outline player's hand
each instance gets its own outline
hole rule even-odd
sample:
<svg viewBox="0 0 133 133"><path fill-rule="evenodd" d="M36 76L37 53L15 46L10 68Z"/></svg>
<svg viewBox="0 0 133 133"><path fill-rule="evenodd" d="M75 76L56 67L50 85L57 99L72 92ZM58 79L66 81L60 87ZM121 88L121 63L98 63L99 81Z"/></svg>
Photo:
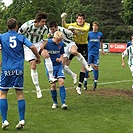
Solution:
<svg viewBox="0 0 133 133"><path fill-rule="evenodd" d="M104 51L101 51L101 54L104 55L105 55Z"/></svg>
<svg viewBox="0 0 133 133"><path fill-rule="evenodd" d="M61 58L56 58L56 62L60 63L62 60Z"/></svg>
<svg viewBox="0 0 133 133"><path fill-rule="evenodd" d="M41 62L40 58L38 58L34 61L38 64L42 63Z"/></svg>
<svg viewBox="0 0 133 133"><path fill-rule="evenodd" d="M125 67L125 63L122 63L122 67Z"/></svg>
<svg viewBox="0 0 133 133"><path fill-rule="evenodd" d="M61 16L62 19L65 20L67 16L67 13L62 13Z"/></svg>

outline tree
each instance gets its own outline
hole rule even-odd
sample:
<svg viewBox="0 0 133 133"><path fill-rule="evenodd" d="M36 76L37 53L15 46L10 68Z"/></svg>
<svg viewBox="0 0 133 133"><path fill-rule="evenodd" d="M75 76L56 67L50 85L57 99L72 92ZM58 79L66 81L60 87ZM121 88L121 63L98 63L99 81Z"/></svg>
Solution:
<svg viewBox="0 0 133 133"><path fill-rule="evenodd" d="M122 18L126 24L131 25L133 26L133 0L122 0L123 9L123 13L122 11L121 15Z"/></svg>

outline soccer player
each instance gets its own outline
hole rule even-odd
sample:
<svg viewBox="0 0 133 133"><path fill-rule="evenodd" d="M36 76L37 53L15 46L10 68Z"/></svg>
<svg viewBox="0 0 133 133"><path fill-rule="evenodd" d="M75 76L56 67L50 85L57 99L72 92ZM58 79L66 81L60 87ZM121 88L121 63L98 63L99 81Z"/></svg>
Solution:
<svg viewBox="0 0 133 133"><path fill-rule="evenodd" d="M92 26L93 30L88 33L88 65L92 65L93 66L94 82L93 90L95 91L97 87L97 83L99 74L98 72L99 60L99 50L101 46L101 52L104 56L103 45L103 43L102 38L103 40L103 36L102 32L100 32L98 31L99 25L99 23L95 21L92 23Z"/></svg>
<svg viewBox="0 0 133 133"><path fill-rule="evenodd" d="M23 85L24 65L24 51L23 46L25 45L32 50L34 54L36 57L35 61L38 65L41 61L40 62L40 57L36 48L26 37L16 32L18 29L18 25L16 19L12 18L7 21L7 24L9 31L0 35L0 41L2 52L2 67L1 65L2 70L1 74L0 91L0 107L2 119L2 129L4 129L9 126L9 122L7 121L8 103L7 97L8 91L11 88L15 88L17 100L18 100L18 107L19 117L20 121L19 122L16 126L17 129L20 129L24 127L25 123L25 109L26 105L24 97L23 89Z"/></svg>
<svg viewBox="0 0 133 133"><path fill-rule="evenodd" d="M61 103L61 108L66 109L67 109L67 105L65 104L66 98L66 91L64 85L64 81L65 77L63 67L62 62L64 51L64 43L62 42L63 36L62 32L58 31L56 31L53 36L53 38L50 38L42 44L40 53L41 53L42 57L44 53L43 52L45 46L45 48L48 52L52 61L53 65L53 73L54 77L58 79L60 95ZM58 106L57 97L56 82L52 83L51 84L51 94L53 101L52 109L53 108L57 108ZM49 80L49 74L47 70L47 76ZM45 61L44 62L45 64Z"/></svg>
<svg viewBox="0 0 133 133"><path fill-rule="evenodd" d="M133 42L132 45L128 46L124 52L122 54L122 67L125 67L125 63L124 60L125 56L128 56L128 65L132 74L132 78L133 76ZM132 90L133 88L133 83L132 85Z"/></svg>
<svg viewBox="0 0 133 133"><path fill-rule="evenodd" d="M87 46L88 42L87 37L89 29L90 29L90 24L86 22L85 21L86 18L84 14L82 13L77 14L76 17L76 22L68 24L69 23L66 23L65 19L67 15L66 13L62 13L61 15L62 21L62 26L66 28L67 28L72 31L74 35L73 37L76 44L78 48L78 52L82 54L82 55L85 59L87 62L88 58L88 44ZM82 84L84 80L86 70L84 66L82 65L79 76L79 82L77 88L76 86L76 90L79 95L81 94L81 90ZM71 55L69 59L69 60L73 60L72 59L74 56L75 55Z"/></svg>
<svg viewBox="0 0 133 133"><path fill-rule="evenodd" d="M86 61L82 55L77 51L77 47L73 39L73 34L70 30L63 28L65 27L58 26L56 22L54 21L50 21L49 24L50 34L49 32L49 37L52 37L53 35L56 31L60 31L62 32L64 37L63 36L63 41L65 45L64 48L65 48L65 52L63 60L64 71L68 74L70 74L72 76L74 84L76 84L77 80L77 74L73 73L70 69L66 64L71 54L75 55L78 61L85 67L88 72L89 70L88 65Z"/></svg>
<svg viewBox="0 0 133 133"><path fill-rule="evenodd" d="M35 20L30 20L26 22L20 27L18 32L21 33L23 33L34 45L37 49L39 52L40 48L40 44L41 45L43 41L42 40L45 35L47 35L48 31L48 29L45 24L47 19L47 14L43 12L36 14ZM35 57L34 53L27 47L26 46L24 47L25 59L26 61L30 62L31 74L32 80L36 88L37 96L37 98L41 98L42 96L41 90L39 84L37 68L36 64ZM49 82L53 82L56 80L53 77L53 72L52 63L48 54L46 50L45 53L46 66L50 74L50 79L51 81Z"/></svg>

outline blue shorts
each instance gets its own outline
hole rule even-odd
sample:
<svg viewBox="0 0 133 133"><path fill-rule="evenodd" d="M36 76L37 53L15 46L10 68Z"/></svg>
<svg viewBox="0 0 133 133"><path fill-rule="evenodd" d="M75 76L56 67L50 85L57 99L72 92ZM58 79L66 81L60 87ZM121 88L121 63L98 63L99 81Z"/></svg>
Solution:
<svg viewBox="0 0 133 133"><path fill-rule="evenodd" d="M0 90L7 90L11 88L20 89L22 90L23 88L23 82L24 80L23 75L23 71L14 70L16 71L12 70L10 71L2 71L1 75Z"/></svg>
<svg viewBox="0 0 133 133"><path fill-rule="evenodd" d="M89 64L94 64L96 66L100 65L99 64L99 54L95 55L96 54L88 54L88 64L91 65Z"/></svg>
<svg viewBox="0 0 133 133"><path fill-rule="evenodd" d="M64 78L65 80L64 69L62 65L56 65L58 66L53 66L53 74L54 78L60 79L58 78ZM46 67L46 73L49 81L49 75Z"/></svg>

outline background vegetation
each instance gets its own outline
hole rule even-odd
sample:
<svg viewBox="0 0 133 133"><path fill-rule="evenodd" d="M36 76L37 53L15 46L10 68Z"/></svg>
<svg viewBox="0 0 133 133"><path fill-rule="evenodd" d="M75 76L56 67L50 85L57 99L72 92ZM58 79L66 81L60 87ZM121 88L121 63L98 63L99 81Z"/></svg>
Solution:
<svg viewBox="0 0 133 133"><path fill-rule="evenodd" d="M73 22L75 21L75 17L77 13L82 12L86 14L86 21L90 23L94 21L97 21L101 24L100 29L104 34L104 42L126 42L130 40L130 36L132 35L133 30L132 25L133 27L133 1L131 0L110 0L112 1L106 0L74 0L76 1L70 0L38 0L40 1L34 0L13 0L13 2L9 7L5 7L4 3L0 0L0 33L2 33L6 31L6 23L7 19L13 17L17 19L19 23L19 26L25 22L26 21L32 19L35 17L36 13L43 11L47 12L49 14L48 21L51 20L55 20L57 21L59 25L61 25L61 21L60 16L62 12L66 12L68 14L67 21L68 22Z"/></svg>

